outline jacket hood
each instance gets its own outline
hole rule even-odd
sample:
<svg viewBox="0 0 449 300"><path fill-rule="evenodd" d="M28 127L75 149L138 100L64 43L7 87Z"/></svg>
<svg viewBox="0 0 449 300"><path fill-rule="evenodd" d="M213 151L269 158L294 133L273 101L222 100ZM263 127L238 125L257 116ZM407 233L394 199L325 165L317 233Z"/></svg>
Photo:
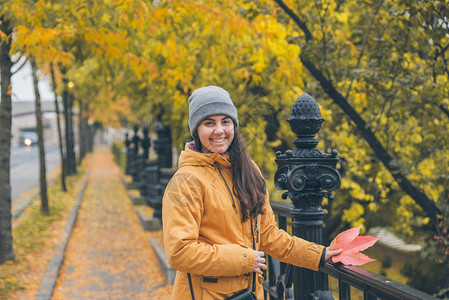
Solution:
<svg viewBox="0 0 449 300"><path fill-rule="evenodd" d="M222 154L216 153L202 153L195 149L193 142L189 144L186 144L185 149L181 153L179 159L178 166L179 168L187 166L211 166L213 167L216 162L221 166L226 168L230 168L231 166L229 159L229 154L227 153Z"/></svg>

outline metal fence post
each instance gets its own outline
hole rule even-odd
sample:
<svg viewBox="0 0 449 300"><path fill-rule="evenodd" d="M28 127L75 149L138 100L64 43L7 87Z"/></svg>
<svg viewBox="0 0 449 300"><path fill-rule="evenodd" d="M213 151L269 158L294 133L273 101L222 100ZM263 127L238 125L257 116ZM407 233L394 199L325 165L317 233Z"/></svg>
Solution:
<svg viewBox="0 0 449 300"><path fill-rule="evenodd" d="M148 127L143 127L142 131L143 133L143 137L140 143L143 150L143 154L142 155L145 161L149 159L149 150L151 146L151 140L149 136L149 131Z"/></svg>
<svg viewBox="0 0 449 300"><path fill-rule="evenodd" d="M160 168L172 168L172 148L171 135L171 131L170 127L164 126L161 122L157 122L155 130L158 138L154 143L154 149L158 156L158 162Z"/></svg>
<svg viewBox="0 0 449 300"><path fill-rule="evenodd" d="M293 219L292 226L293 235L297 236L319 244L323 243L321 230L325 213L321 206L323 197L334 198L330 192L338 188L341 181L340 175L336 168L338 159L336 149L329 154L315 148L319 142L314 137L319 131L323 120L319 107L314 98L307 94L302 94L293 104L290 116L287 120L292 130L298 138L294 141L297 150L287 150L283 155L280 151L276 153L276 161L278 169L275 175L275 186L281 190L287 190L282 197L291 199L295 208L291 213ZM295 267L293 275L294 285L294 299L312 299L314 295L320 288L320 280L327 280L327 278L320 278L320 274L311 270Z"/></svg>
<svg viewBox="0 0 449 300"><path fill-rule="evenodd" d="M126 149L126 159L125 174L129 175L130 174L131 160L131 150L130 152L131 141L129 138L129 134L127 133L125 133L125 138L124 142Z"/></svg>

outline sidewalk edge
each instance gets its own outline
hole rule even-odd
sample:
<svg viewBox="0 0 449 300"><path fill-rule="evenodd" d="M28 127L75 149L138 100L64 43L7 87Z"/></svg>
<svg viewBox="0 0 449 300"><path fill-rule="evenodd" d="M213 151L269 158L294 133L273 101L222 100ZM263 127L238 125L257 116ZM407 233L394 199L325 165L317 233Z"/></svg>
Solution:
<svg viewBox="0 0 449 300"><path fill-rule="evenodd" d="M42 280L38 291L36 296L36 300L50 300L58 277L58 274L63 262L66 248L72 232L73 227L76 221L78 214L78 212L84 192L87 186L88 179L91 171L88 171L84 182L82 187L77 196L76 203L66 221L64 228L62 232L62 238L63 242L59 245L56 248L52 258L49 262L44 276Z"/></svg>
<svg viewBox="0 0 449 300"><path fill-rule="evenodd" d="M158 242L154 239L150 237L149 239L152 247L159 261L162 270L165 276L168 285L173 285L176 275L176 270L172 268L169 264L164 250L159 247Z"/></svg>

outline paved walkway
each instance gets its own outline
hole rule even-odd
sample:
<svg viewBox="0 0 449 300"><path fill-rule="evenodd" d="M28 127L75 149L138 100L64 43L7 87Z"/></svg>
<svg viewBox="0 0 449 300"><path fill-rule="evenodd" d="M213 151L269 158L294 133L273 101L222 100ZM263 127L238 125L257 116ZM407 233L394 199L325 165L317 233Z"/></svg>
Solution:
<svg viewBox="0 0 449 300"><path fill-rule="evenodd" d="M104 147L98 147L93 154L90 174L78 214L78 217L65 253L64 263L59 274L53 294L52 299L166 299L166 292L167 288L156 257L152 249L147 235L144 231L136 215L134 208L120 179L120 171L113 161L113 157L108 148Z"/></svg>

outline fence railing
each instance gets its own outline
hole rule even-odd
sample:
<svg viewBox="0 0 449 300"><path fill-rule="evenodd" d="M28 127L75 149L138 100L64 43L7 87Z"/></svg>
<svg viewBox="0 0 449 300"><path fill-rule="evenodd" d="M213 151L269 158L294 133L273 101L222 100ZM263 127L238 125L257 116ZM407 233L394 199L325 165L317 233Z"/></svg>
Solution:
<svg viewBox="0 0 449 300"><path fill-rule="evenodd" d="M339 263L336 264L330 263L319 269L320 277L320 291L314 295L310 295L310 299L332 299L329 293L330 291L335 299L345 300L360 299L399 299L403 300L410 299L439 299L430 295L385 277L354 266L345 266ZM266 279L264 283L265 299L293 299L293 289L297 288L301 288L298 281L293 274L293 266L280 262L273 258L268 257L268 269ZM281 202L271 201L271 205L276 216L277 216L279 228L287 231L288 222L292 222L291 211L295 209L293 205ZM331 289L329 287L328 278L337 282Z"/></svg>

